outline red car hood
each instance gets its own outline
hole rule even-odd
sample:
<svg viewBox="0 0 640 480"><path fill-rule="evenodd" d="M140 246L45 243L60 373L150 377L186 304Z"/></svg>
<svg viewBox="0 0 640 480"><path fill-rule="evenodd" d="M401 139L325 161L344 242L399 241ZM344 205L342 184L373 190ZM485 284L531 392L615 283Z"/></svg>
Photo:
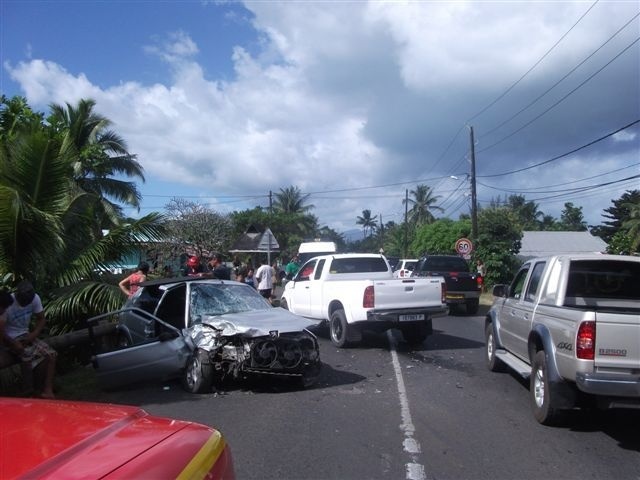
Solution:
<svg viewBox="0 0 640 480"><path fill-rule="evenodd" d="M137 478L228 478L234 476L230 454L220 433L204 425L152 416L140 408L109 404L40 400L17 398L0 398L0 478L53 478L60 479Z"/></svg>

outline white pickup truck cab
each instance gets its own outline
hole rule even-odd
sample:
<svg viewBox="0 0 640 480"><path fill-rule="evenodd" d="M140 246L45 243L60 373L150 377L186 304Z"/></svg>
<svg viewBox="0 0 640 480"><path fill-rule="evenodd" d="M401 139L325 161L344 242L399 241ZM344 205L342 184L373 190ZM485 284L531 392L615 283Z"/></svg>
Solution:
<svg viewBox="0 0 640 480"><path fill-rule="evenodd" d="M582 403L604 407L621 407L640 408L640 257L592 254L588 255L563 255L533 259L523 264L510 285L495 285L493 292L495 299L485 321L487 367L494 372L506 366L530 380L531 404L535 418L542 424L553 424L560 418L563 410L575 408Z"/></svg>
<svg viewBox="0 0 640 480"><path fill-rule="evenodd" d="M439 277L395 279L385 256L376 254L335 254L315 257L303 264L294 278L285 285L280 305L296 314L328 323L332 342L339 347L360 342L363 329L381 331L398 327L409 344L421 344L432 331L432 316L447 314L444 279Z"/></svg>

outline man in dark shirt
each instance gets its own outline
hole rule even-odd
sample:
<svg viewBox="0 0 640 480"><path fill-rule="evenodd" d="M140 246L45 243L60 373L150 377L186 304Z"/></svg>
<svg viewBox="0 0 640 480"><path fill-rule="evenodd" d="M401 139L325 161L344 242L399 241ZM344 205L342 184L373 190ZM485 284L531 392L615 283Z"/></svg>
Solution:
<svg viewBox="0 0 640 480"><path fill-rule="evenodd" d="M212 255L208 263L208 274L214 278L222 280L231 280L231 272L230 268L225 265L222 260L222 256L217 253Z"/></svg>

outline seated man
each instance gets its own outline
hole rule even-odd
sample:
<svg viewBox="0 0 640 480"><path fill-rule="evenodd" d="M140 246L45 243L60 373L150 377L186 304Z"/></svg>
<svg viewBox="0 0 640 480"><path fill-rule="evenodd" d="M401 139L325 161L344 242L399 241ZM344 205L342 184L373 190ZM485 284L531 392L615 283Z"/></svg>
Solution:
<svg viewBox="0 0 640 480"><path fill-rule="evenodd" d="M23 367L23 374L32 375L34 367L40 366L46 369L44 383L40 396L44 398L54 398L53 383L57 353L46 343L38 339L45 325L46 320L41 300L35 291L31 283L25 280L19 283L13 296L14 302L6 310L4 315L0 317L0 336L11 352L19 358ZM30 330L31 318L35 317L36 322L34 328Z"/></svg>
<svg viewBox="0 0 640 480"><path fill-rule="evenodd" d="M6 320L6 316L5 313L7 308L14 303L13 297L10 293L5 290L0 289L0 323ZM11 365L15 362L15 357L8 349L5 345L4 342L0 342L0 369Z"/></svg>

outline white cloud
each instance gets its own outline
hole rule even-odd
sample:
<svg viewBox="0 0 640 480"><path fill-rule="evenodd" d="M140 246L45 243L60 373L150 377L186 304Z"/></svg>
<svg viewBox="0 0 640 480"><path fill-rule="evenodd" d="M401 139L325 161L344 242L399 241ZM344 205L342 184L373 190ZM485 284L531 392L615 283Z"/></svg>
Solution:
<svg viewBox="0 0 640 480"><path fill-rule="evenodd" d="M455 131L531 67L589 6L581 2L368 2L327 3L323 2L249 3L261 49L238 44L232 53L234 79L208 78L202 63L208 44L196 44L188 31L177 31L145 50L165 62L172 75L170 84L143 84L133 76L121 84L101 88L81 73L74 74L54 62L36 59L4 66L35 106L94 98L99 112L109 117L144 167L148 178L192 186L195 192L211 195L265 194L293 184L307 193L367 186L397 184L388 188L310 198L321 221L337 229L355 228L355 218L367 207L387 220L401 221L405 188L414 188L410 182L443 177L469 169L463 155L468 151L467 129L452 142ZM585 143L625 123L638 112L638 60L626 59L628 77L611 74L622 86L603 80L581 97L574 97L503 146L478 154L479 173L491 173L537 163ZM497 133L484 139L483 135L540 93L629 19L633 8L608 3L596 6L592 14L523 83L476 124L480 150L500 138ZM524 177L509 177L490 182L505 188L528 188L559 183L558 179L581 178L631 163L638 141L634 130L615 135L616 145L627 147L626 153L602 150L577 156L567 163L558 162ZM607 192L603 197L580 197L591 223L600 222L599 214L619 192ZM541 210L558 216L565 199L541 202ZM448 197L453 188L443 180L434 182ZM525 117L498 132L503 136L525 121ZM480 200L501 193L479 188ZM464 205L463 188L450 203ZM601 55L610 59L622 42ZM564 91L581 81L571 79ZM547 99L537 112L552 104Z"/></svg>

